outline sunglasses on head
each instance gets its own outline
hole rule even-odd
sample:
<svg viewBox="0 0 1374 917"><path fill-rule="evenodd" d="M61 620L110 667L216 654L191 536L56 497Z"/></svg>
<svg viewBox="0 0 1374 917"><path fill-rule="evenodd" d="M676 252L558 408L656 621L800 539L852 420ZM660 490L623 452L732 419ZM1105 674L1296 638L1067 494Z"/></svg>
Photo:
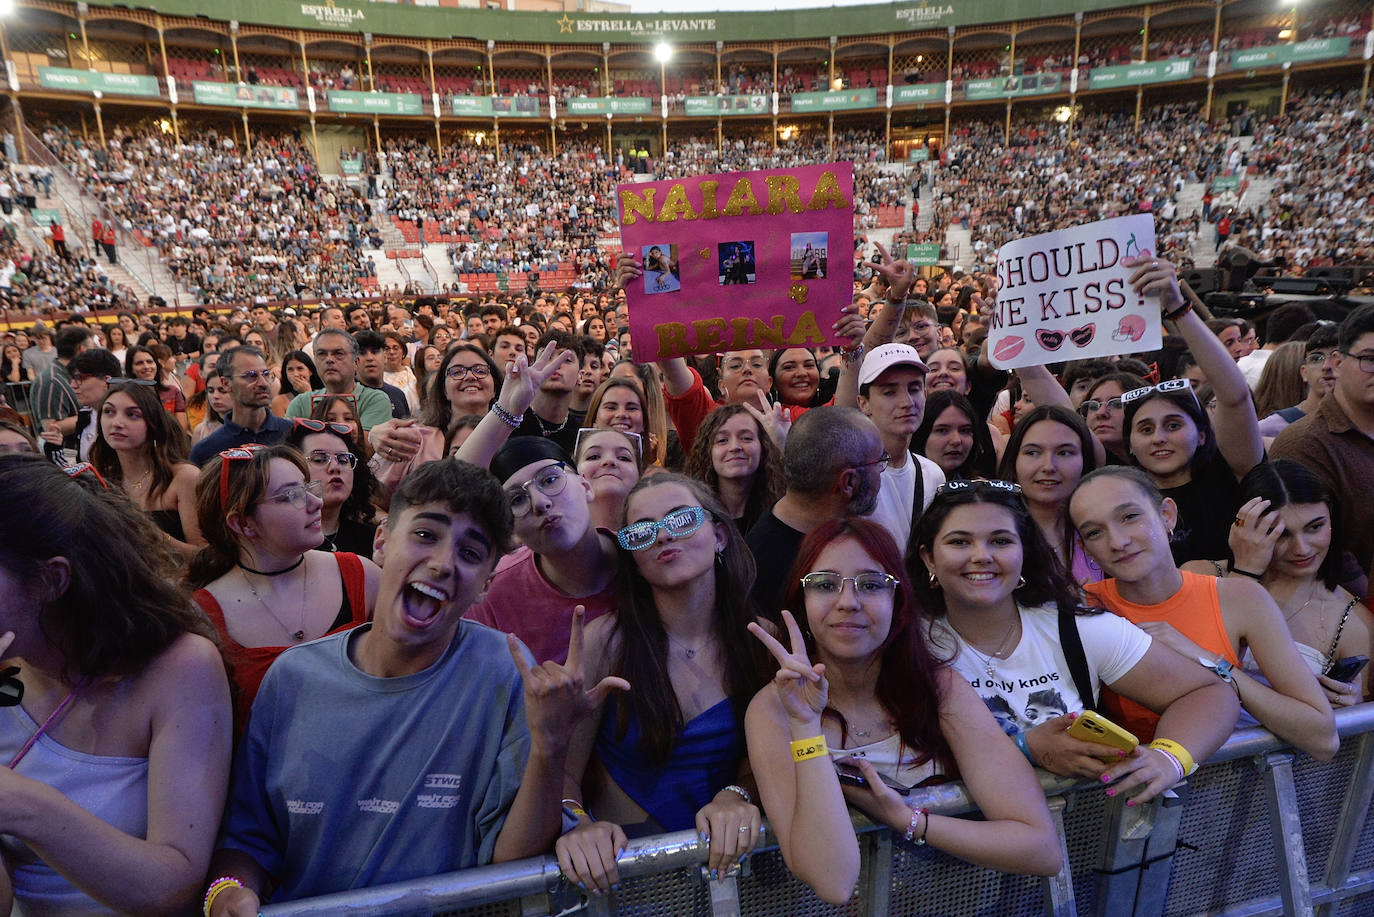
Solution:
<svg viewBox="0 0 1374 917"><path fill-rule="evenodd" d="M973 480L959 480L949 481L938 486L936 490L936 495L956 494L968 492L1000 493L1021 496L1023 490L1017 483L1001 480L975 479Z"/></svg>
<svg viewBox="0 0 1374 917"><path fill-rule="evenodd" d="M595 433L610 432L617 433L628 438L633 446L637 456L642 456L642 442L640 434L615 428L597 427L585 427L579 429L576 437L573 454L580 457L580 450L584 437Z"/></svg>
<svg viewBox="0 0 1374 917"><path fill-rule="evenodd" d="M356 397L352 394L315 393L311 395L311 402L312 412L315 406L331 398L337 398L345 400L352 408L356 415L358 409Z"/></svg>
<svg viewBox="0 0 1374 917"><path fill-rule="evenodd" d="M98 482L102 489L108 489L108 484L91 462L81 462L73 465L66 466L61 469L64 473L70 477L75 478L83 474L89 473Z"/></svg>
<svg viewBox="0 0 1374 917"><path fill-rule="evenodd" d="M252 460L256 454L266 447L260 444L252 443L219 452L219 456L222 461L219 478L219 490L222 512L228 501L229 467L234 460Z"/></svg>
<svg viewBox="0 0 1374 917"><path fill-rule="evenodd" d="M127 377L107 377L105 381L108 385L131 384L143 386L158 386L157 380L151 380Z"/></svg>
<svg viewBox="0 0 1374 917"><path fill-rule="evenodd" d="M293 427L299 427L314 433L331 432L350 438L353 432L352 427L346 424L306 418L294 418Z"/></svg>
<svg viewBox="0 0 1374 917"><path fill-rule="evenodd" d="M1135 389L1122 395L1121 399L1123 406L1148 396L1154 393L1166 393L1186 390L1192 394L1192 384L1187 378L1170 380L1160 383Z"/></svg>

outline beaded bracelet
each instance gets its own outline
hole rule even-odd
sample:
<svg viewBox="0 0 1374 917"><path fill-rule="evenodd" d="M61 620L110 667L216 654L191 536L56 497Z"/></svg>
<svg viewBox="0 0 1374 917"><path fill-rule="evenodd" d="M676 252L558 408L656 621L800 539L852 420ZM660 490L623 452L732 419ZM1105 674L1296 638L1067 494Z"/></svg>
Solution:
<svg viewBox="0 0 1374 917"><path fill-rule="evenodd" d="M729 785L722 788L722 791L729 791L739 795L746 804L753 804L753 799L747 790L740 786L736 785Z"/></svg>
<svg viewBox="0 0 1374 917"><path fill-rule="evenodd" d="M243 883L236 877L226 875L218 878L208 887L203 904L203 911L204 917L210 917L212 907L215 900L220 894L230 888L244 888Z"/></svg>
<svg viewBox="0 0 1374 917"><path fill-rule="evenodd" d="M916 845L921 846L926 844L926 835L928 831L929 823L929 808L917 808L913 807L909 824L904 836L904 839L908 842L914 841ZM915 835L917 822L921 816L925 816L925 825L918 839Z"/></svg>
<svg viewBox="0 0 1374 917"><path fill-rule="evenodd" d="M507 425L513 429L518 428L522 422L522 418L518 417L503 407L497 402L493 401L490 410L501 420Z"/></svg>

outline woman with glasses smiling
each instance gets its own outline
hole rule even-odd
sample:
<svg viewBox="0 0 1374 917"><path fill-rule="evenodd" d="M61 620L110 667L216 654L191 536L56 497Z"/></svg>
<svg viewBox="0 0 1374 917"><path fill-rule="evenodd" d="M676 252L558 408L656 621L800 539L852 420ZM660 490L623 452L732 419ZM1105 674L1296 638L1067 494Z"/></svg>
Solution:
<svg viewBox="0 0 1374 917"><path fill-rule="evenodd" d="M296 447L305 457L309 467L311 482L321 484L323 549L332 553L345 552L371 559L376 528L371 496L373 479L350 426L312 419L297 418L284 440L285 444Z"/></svg>
<svg viewBox="0 0 1374 917"><path fill-rule="evenodd" d="M729 869L760 841L761 818L743 775L748 774L742 728L745 707L766 678L762 648L741 636L754 615L747 599L755 571L752 556L719 502L700 482L667 471L643 478L627 497L624 527L616 534L622 551L621 598L618 609L586 625L583 677L622 676L633 686L579 726L569 749L565 789L580 824L556 843L560 867L570 879L600 895L619 882L615 861L630 836L694 828L710 846L709 868L713 876Z"/></svg>
<svg viewBox="0 0 1374 917"><path fill-rule="evenodd" d="M194 598L217 629L235 688L235 735L241 731L262 679L271 663L288 647L363 623L370 617L381 571L369 560L346 553L328 554L318 550L323 541L321 483L311 481L310 465L298 450L288 445L251 445L222 452L203 467L195 492L200 526L209 544L192 560L186 579Z"/></svg>
<svg viewBox="0 0 1374 917"><path fill-rule="evenodd" d="M750 704L746 722L749 750L763 805L789 868L828 902L847 902L859 875L859 849L846 808L846 800L917 845L928 844L977 864L1011 872L1052 875L1061 867L1052 821L1036 779L967 682L938 662L928 646L912 588L896 544L885 529L863 518L827 521L806 536L793 568L786 603L802 612L800 621L783 611L790 649L754 622L748 627L781 664L773 680ZM935 815L907 803L905 788L957 777L965 782L986 819L974 820ZM835 768L847 767L843 792Z"/></svg>

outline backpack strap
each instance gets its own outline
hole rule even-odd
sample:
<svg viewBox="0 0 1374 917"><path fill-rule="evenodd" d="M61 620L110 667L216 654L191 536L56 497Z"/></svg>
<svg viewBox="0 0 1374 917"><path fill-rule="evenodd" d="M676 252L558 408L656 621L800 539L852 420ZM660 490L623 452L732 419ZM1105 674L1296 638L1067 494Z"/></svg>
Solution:
<svg viewBox="0 0 1374 917"><path fill-rule="evenodd" d="M1085 652L1077 626L1073 610L1060 606L1058 614L1058 622L1060 643L1066 659L1074 686L1086 710L1097 711L1097 695L1090 677Z"/></svg>

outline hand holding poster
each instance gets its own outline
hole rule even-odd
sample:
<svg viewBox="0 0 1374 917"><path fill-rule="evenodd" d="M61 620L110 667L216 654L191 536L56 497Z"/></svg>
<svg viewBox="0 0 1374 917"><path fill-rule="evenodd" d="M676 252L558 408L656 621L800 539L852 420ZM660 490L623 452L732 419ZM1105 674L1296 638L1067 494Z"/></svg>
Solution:
<svg viewBox="0 0 1374 917"><path fill-rule="evenodd" d="M646 362L687 355L745 349L849 343L835 334L832 325L852 299L853 207L852 163L834 163L799 168L698 176L657 182L621 184L617 189L623 249L642 260L643 276L626 289L635 361Z"/></svg>
<svg viewBox="0 0 1374 917"><path fill-rule="evenodd" d="M1158 296L1137 296L1128 281L1133 270L1122 266L1123 259L1153 255L1155 244L1153 216L1138 214L1105 220L1009 242L998 251L996 308L989 327L987 346L991 363L1001 369L1154 350L1162 345Z"/></svg>

